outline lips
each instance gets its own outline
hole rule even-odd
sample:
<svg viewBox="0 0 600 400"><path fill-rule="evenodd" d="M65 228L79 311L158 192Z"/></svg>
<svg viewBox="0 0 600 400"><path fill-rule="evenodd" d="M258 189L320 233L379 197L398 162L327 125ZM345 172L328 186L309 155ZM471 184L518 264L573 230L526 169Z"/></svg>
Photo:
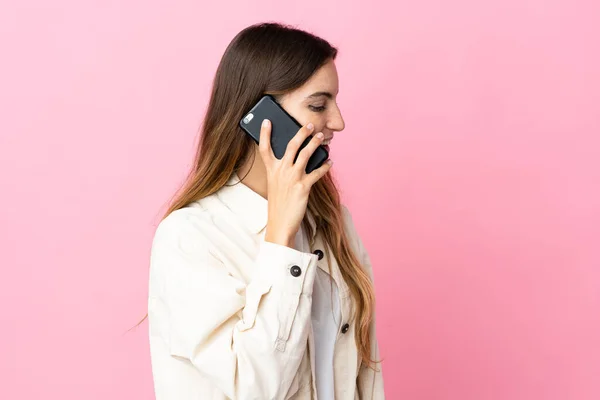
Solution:
<svg viewBox="0 0 600 400"><path fill-rule="evenodd" d="M327 151L329 154L330 150L329 145L323 145L323 146Z"/></svg>

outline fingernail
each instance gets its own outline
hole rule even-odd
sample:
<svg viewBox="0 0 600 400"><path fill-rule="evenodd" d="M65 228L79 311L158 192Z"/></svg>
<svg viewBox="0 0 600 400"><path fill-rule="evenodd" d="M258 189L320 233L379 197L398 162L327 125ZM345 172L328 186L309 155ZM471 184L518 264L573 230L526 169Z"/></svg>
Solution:
<svg viewBox="0 0 600 400"><path fill-rule="evenodd" d="M317 137L321 139L321 138L325 137L324 136L322 132L320 132L316 134Z"/></svg>
<svg viewBox="0 0 600 400"><path fill-rule="evenodd" d="M268 119L264 119L262 123L263 128L264 127L268 127L269 123L269 120Z"/></svg>
<svg viewBox="0 0 600 400"><path fill-rule="evenodd" d="M327 162L327 164L332 165L333 164L333 160L329 159L325 162Z"/></svg>
<svg viewBox="0 0 600 400"><path fill-rule="evenodd" d="M311 123L308 123L307 127L310 131L311 130L314 128L314 125Z"/></svg>

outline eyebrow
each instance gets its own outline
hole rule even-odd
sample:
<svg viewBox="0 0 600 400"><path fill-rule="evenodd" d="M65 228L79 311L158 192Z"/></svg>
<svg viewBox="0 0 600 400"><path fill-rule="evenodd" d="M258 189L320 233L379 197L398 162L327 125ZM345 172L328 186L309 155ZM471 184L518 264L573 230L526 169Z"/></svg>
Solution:
<svg viewBox="0 0 600 400"><path fill-rule="evenodd" d="M332 99L333 97L333 96L330 92L324 91L318 91L320 92L316 92L306 97L306 99L318 97L322 96L326 96L327 98Z"/></svg>

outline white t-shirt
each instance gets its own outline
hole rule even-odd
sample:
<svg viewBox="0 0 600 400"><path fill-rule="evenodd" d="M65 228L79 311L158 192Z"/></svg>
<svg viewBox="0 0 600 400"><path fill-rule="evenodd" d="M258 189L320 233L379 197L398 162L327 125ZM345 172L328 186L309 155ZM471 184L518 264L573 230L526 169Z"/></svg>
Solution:
<svg viewBox="0 0 600 400"><path fill-rule="evenodd" d="M314 283L312 297L312 321L315 344L315 374L317 393L317 398L324 400L334 399L334 387L333 364L334 348L339 328L341 317L339 305L338 292L337 285L331 279L329 274L318 267ZM333 283L333 294L331 285Z"/></svg>

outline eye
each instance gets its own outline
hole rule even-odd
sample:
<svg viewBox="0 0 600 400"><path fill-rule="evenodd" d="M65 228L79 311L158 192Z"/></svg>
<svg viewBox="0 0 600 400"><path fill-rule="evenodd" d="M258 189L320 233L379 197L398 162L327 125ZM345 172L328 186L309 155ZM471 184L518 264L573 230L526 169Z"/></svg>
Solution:
<svg viewBox="0 0 600 400"><path fill-rule="evenodd" d="M309 105L309 107L312 111L317 112L322 112L327 108L324 106L315 106Z"/></svg>

